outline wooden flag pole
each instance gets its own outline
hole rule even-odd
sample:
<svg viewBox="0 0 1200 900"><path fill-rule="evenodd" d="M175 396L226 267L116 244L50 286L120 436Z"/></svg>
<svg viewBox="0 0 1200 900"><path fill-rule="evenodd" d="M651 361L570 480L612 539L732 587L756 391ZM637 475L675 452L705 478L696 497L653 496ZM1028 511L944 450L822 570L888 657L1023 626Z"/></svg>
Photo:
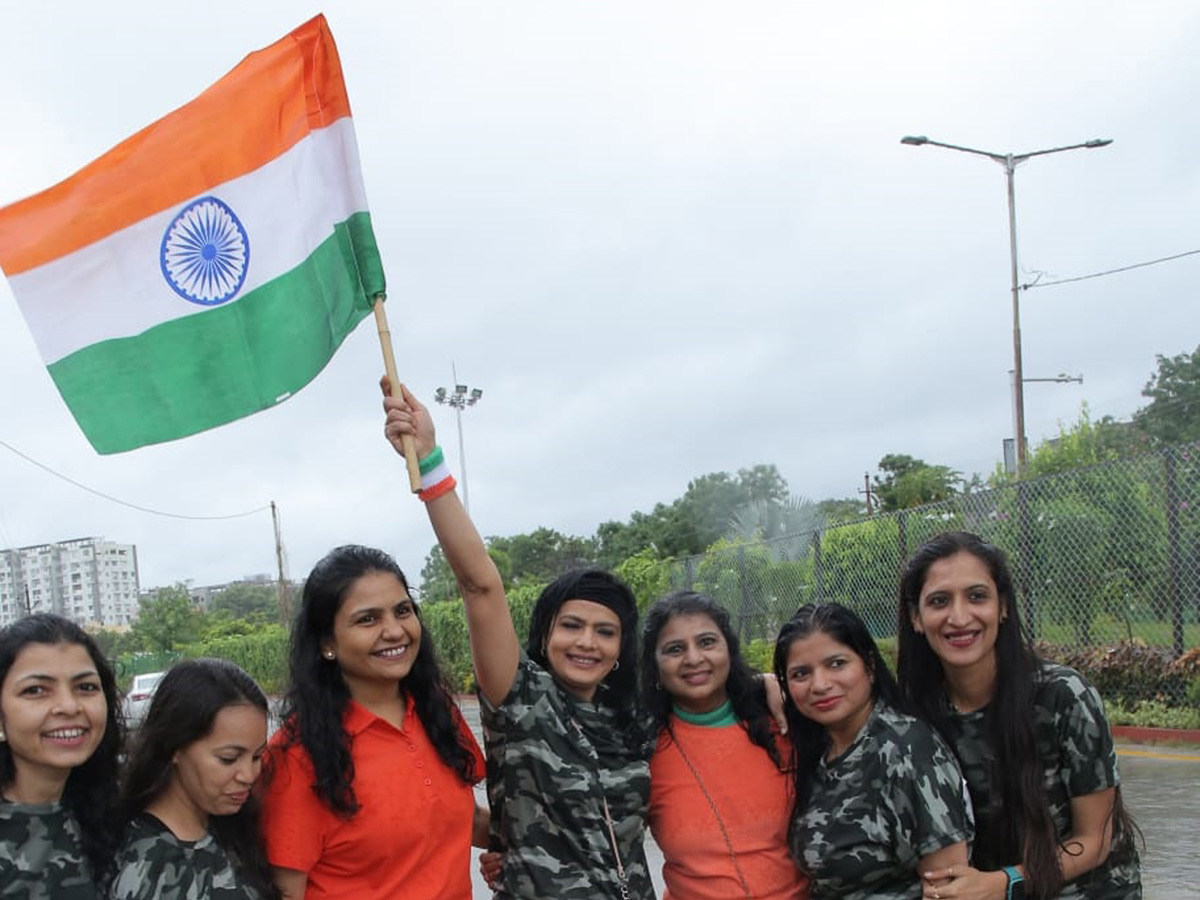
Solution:
<svg viewBox="0 0 1200 900"><path fill-rule="evenodd" d="M375 318L387 375L394 396L400 396L404 390L398 376L384 303L385 298L383 294L378 294L375 299L374 310ZM421 478L418 459L414 440L411 435L405 434L402 439L403 448L411 491L417 494L421 489Z"/></svg>

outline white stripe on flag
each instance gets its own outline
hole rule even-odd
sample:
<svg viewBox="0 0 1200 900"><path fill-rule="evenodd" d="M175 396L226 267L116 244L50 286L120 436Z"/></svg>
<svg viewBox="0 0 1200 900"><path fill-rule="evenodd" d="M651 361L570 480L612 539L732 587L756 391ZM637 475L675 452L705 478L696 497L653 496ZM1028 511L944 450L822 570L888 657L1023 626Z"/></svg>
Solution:
<svg viewBox="0 0 1200 900"><path fill-rule="evenodd" d="M83 347L107 339L135 335L164 322L214 309L188 301L173 291L160 270L160 249L165 230L185 203L152 216L66 256L10 279L11 287L43 357L48 365ZM367 208L352 118L346 117L309 135L282 155L253 172L215 187L198 196L215 196L232 208L248 234L250 261L245 282L233 302L303 262L319 244L330 236L334 225Z"/></svg>

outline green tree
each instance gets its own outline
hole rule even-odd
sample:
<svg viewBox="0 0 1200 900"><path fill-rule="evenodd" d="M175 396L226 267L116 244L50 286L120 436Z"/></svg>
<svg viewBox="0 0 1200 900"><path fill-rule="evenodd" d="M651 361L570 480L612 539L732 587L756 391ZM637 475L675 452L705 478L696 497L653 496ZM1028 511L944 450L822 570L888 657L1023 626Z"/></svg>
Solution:
<svg viewBox="0 0 1200 900"><path fill-rule="evenodd" d="M202 631L198 639L203 642L228 637L249 635L254 633L267 625L269 620L260 614L256 613L249 617L234 617L228 610L222 609L210 613L204 617Z"/></svg>
<svg viewBox="0 0 1200 900"><path fill-rule="evenodd" d="M831 525L840 524L857 520L866 516L866 508L864 500L856 498L830 498L818 502L817 507L824 520Z"/></svg>
<svg viewBox="0 0 1200 900"><path fill-rule="evenodd" d="M143 598L140 602L139 616L131 629L138 637L143 647L151 651L170 651L181 645L196 641L202 633L204 616L193 606L186 584L177 584L170 587L159 588L152 598Z"/></svg>
<svg viewBox="0 0 1200 900"><path fill-rule="evenodd" d="M1168 445L1200 440L1200 347L1191 353L1183 353L1173 357L1156 355L1158 370L1151 377L1141 393L1152 401L1134 414L1134 423L1156 442Z"/></svg>
<svg viewBox="0 0 1200 900"><path fill-rule="evenodd" d="M805 498L793 495L782 499L755 500L743 506L734 514L726 531L726 538L745 541L764 540L769 541L789 535L804 535L822 529L826 522L819 505Z"/></svg>
<svg viewBox="0 0 1200 900"><path fill-rule="evenodd" d="M931 465L922 460L903 454L887 454L879 462L877 467L885 473L883 478L875 475L875 490L884 511L895 511L937 502L948 499L958 493L963 481L961 473L945 466Z"/></svg>
<svg viewBox="0 0 1200 900"><path fill-rule="evenodd" d="M226 612L232 619L248 619L265 622L278 620L278 600L277 585L271 584L244 582L235 582L230 584L213 597L208 607L211 613Z"/></svg>
<svg viewBox="0 0 1200 900"><path fill-rule="evenodd" d="M553 529L542 527L532 532L508 537L488 537L489 551L504 555L510 567L510 581L515 584L534 582L546 583L569 569L594 564L597 556L595 539L565 535Z"/></svg>
<svg viewBox="0 0 1200 900"><path fill-rule="evenodd" d="M435 603L456 597L458 593L456 580L439 544L434 544L426 557L420 573L420 591L423 603Z"/></svg>
<svg viewBox="0 0 1200 900"><path fill-rule="evenodd" d="M641 552L630 557L612 569L615 574L629 585L635 596L639 610L643 612L655 601L667 593L670 589L671 564L656 557L651 548L645 548Z"/></svg>
<svg viewBox="0 0 1200 900"><path fill-rule="evenodd" d="M1042 441L1028 455L1026 477L1054 475L1080 468L1118 460L1148 449L1145 435L1133 423L1116 421L1109 415L1095 422L1091 420L1089 408L1085 402L1075 423L1069 426L1061 423L1058 437ZM998 470L990 480L992 486L1014 481L1015 477Z"/></svg>

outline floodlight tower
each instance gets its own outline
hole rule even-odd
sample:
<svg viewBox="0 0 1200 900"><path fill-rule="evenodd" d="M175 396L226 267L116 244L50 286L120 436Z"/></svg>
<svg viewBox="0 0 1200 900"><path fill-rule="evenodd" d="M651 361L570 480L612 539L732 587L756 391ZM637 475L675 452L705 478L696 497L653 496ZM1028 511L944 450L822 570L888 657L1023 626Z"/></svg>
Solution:
<svg viewBox="0 0 1200 900"><path fill-rule="evenodd" d="M437 387L434 398L439 405L447 405L455 410L463 491L463 504L469 515L469 493L462 424L462 410L477 404L482 396L482 390L478 388L471 388L467 385L458 382L455 368L452 364L452 374L454 378L453 392L444 387Z"/></svg>

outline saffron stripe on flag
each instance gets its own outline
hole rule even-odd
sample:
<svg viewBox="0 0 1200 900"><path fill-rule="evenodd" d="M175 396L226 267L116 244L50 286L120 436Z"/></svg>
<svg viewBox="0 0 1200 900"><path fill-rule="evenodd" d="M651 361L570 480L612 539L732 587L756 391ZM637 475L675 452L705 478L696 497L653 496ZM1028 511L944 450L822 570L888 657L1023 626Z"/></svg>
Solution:
<svg viewBox="0 0 1200 900"><path fill-rule="evenodd" d="M297 268L249 293L238 302L213 308L203 314L169 321L135 337L109 340L80 350L48 367L53 379L92 445L101 453L112 453L193 434L272 406L306 385L321 371L348 334L372 310L373 298L363 290L363 283L383 283L368 212L363 212L336 226L334 234Z"/></svg>
<svg viewBox="0 0 1200 900"><path fill-rule="evenodd" d="M323 16L317 16L270 46L247 56L235 69L195 99L137 133L54 187L0 210L0 268L10 277L54 260L165 209L176 206L220 184L249 173L283 153L313 131L351 114L335 44ZM231 133L230 140L213 139Z"/></svg>
<svg viewBox="0 0 1200 900"><path fill-rule="evenodd" d="M175 206L35 270L10 278L10 284L41 353L48 365L93 342L134 335L175 318L207 314L212 308L187 301L172 290L160 268L160 248L164 233L180 207ZM230 205L250 235L250 255L245 284L230 304L238 304L252 289L294 268L331 234L333 225L367 209L352 120L347 117L310 135L281 156L245 176L205 190ZM301 215L295 207L297 197L303 197Z"/></svg>

